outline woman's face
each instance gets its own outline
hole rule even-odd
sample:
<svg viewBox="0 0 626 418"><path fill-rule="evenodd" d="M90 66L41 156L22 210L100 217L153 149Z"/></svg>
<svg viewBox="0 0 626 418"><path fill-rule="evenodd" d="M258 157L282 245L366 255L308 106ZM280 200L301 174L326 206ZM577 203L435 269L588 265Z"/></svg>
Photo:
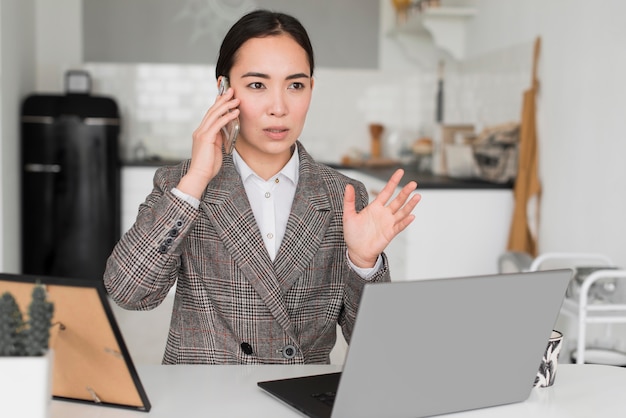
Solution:
<svg viewBox="0 0 626 418"><path fill-rule="evenodd" d="M299 137L304 125L312 94L313 82L310 72L310 66L305 50L289 35L282 35L248 39L239 49L230 72L230 80L235 96L240 99L240 123L241 129L236 145L237 150L244 158L251 157L263 160L280 156L286 162L291 154L290 148Z"/></svg>

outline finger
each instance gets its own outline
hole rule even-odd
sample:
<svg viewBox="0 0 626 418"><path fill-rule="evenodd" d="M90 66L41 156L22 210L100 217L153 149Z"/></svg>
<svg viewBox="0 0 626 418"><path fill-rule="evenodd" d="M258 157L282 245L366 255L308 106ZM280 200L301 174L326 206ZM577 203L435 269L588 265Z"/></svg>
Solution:
<svg viewBox="0 0 626 418"><path fill-rule="evenodd" d="M229 98L228 90L224 95L217 95L213 103L206 111L200 124L202 126L210 125L209 120L213 119L213 120L222 115L225 111L220 112L220 108L224 106L224 104L228 102Z"/></svg>
<svg viewBox="0 0 626 418"><path fill-rule="evenodd" d="M414 181L412 181L403 187L396 197L392 200L388 206L390 210L394 213L400 209L410 198L411 194L415 191L417 187L417 183Z"/></svg>
<svg viewBox="0 0 626 418"><path fill-rule="evenodd" d="M389 200L393 195L401 180L404 174L404 169L397 169L375 199L377 202L384 206Z"/></svg>
<svg viewBox="0 0 626 418"><path fill-rule="evenodd" d="M214 103L217 103L221 101L224 102L229 101L229 100L234 98L234 89L230 86L224 93L220 95L220 94L217 95L215 100Z"/></svg>
<svg viewBox="0 0 626 418"><path fill-rule="evenodd" d="M215 107L216 111L220 111L220 115L234 109L239 106L240 100L234 97L234 90L230 87L222 96L217 96L213 107Z"/></svg>
<svg viewBox="0 0 626 418"><path fill-rule="evenodd" d="M417 205L421 200L421 194L415 194L410 197L410 199L396 212L396 216L401 219L410 215Z"/></svg>
<svg viewBox="0 0 626 418"><path fill-rule="evenodd" d="M235 119L239 116L240 112L239 108L227 108L227 110L220 114L215 122L216 127L221 130L225 126L231 121ZM233 101L226 103L229 107Z"/></svg>
<svg viewBox="0 0 626 418"><path fill-rule="evenodd" d="M415 215L412 214L408 216L403 218L398 222L395 225L395 231L396 235L406 229L415 219Z"/></svg>
<svg viewBox="0 0 626 418"><path fill-rule="evenodd" d="M216 142L218 137L219 137L218 132L232 120L239 116L239 109L233 109L231 112L227 111L223 114L218 116L217 112L212 107L205 115L199 126L196 129L193 134L194 138L208 138L209 142Z"/></svg>
<svg viewBox="0 0 626 418"><path fill-rule="evenodd" d="M350 184L347 184L344 192L344 196L343 209L344 217L348 216L352 216L356 214L355 191L354 187Z"/></svg>
<svg viewBox="0 0 626 418"><path fill-rule="evenodd" d="M238 114L237 106L241 103L239 99L233 97L234 92L232 88L229 88L225 94L216 97L214 104L208 109L199 125L199 130L205 131L209 128L221 118L227 115L232 111L237 110L237 116ZM224 125L230 120L236 116L232 116L232 118L228 118L224 121Z"/></svg>

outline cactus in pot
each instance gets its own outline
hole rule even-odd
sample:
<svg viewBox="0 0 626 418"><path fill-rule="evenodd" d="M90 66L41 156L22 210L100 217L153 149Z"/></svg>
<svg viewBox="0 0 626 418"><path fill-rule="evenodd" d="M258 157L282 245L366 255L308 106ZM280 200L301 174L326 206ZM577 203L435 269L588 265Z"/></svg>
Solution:
<svg viewBox="0 0 626 418"><path fill-rule="evenodd" d="M24 327L24 323L20 309L14 298L10 293L6 292L0 298L0 356L11 356L15 355L19 352L23 351L20 346L21 344L21 332Z"/></svg>
<svg viewBox="0 0 626 418"><path fill-rule="evenodd" d="M28 320L25 321L13 295L6 291L0 298L0 356L40 356L45 354L49 346L50 329L52 325L52 319L54 308L53 304L47 300L46 289L40 284L36 284L33 289L31 302L28 309Z"/></svg>

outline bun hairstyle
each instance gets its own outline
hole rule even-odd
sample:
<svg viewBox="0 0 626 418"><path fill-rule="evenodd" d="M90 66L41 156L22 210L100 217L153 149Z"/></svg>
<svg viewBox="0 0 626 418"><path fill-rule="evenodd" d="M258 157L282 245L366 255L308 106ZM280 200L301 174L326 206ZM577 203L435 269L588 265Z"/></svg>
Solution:
<svg viewBox="0 0 626 418"><path fill-rule="evenodd" d="M307 55L310 67L310 76L313 76L314 64L314 55L312 46L306 30L300 22L294 17L283 13L260 9L249 13L240 18L230 29L223 40L220 49L216 67L216 79L220 76L229 76L231 68L234 64L238 50L248 40L254 38L260 38L285 34L290 36L304 49Z"/></svg>

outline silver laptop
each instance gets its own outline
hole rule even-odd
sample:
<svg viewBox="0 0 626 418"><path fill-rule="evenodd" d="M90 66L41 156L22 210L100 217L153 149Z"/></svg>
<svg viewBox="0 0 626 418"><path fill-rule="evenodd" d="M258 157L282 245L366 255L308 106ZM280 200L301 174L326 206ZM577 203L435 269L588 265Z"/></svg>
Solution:
<svg viewBox="0 0 626 418"><path fill-rule="evenodd" d="M310 417L422 417L469 410L524 401L529 396L552 330L558 316L573 271L560 270L442 279L370 284L365 287L344 368L340 373L259 382L258 386Z"/></svg>

